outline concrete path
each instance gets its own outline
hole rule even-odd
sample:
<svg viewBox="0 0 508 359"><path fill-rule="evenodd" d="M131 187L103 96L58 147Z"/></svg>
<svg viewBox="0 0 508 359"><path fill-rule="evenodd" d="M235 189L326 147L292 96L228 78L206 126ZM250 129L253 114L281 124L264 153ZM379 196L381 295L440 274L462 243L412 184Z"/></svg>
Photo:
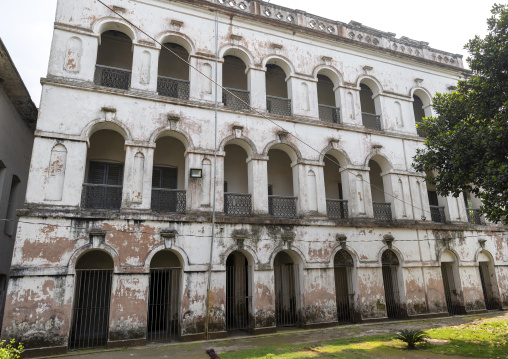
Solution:
<svg viewBox="0 0 508 359"><path fill-rule="evenodd" d="M306 330L291 330L278 332L270 335L254 336L241 336L225 339L187 343L183 344L151 345L126 349L86 351L78 351L62 356L53 356L49 358L96 359L115 359L138 358L148 359L157 358L171 358L206 359L210 357L204 352L212 348L220 355L221 353L265 347L283 345L315 343L343 338L350 338L386 334L393 334L402 328L409 328L426 329L463 324L480 319L499 317L508 318L508 313L502 312L491 312L481 315L458 316L421 320L384 322L372 324L365 324L347 325L324 329Z"/></svg>

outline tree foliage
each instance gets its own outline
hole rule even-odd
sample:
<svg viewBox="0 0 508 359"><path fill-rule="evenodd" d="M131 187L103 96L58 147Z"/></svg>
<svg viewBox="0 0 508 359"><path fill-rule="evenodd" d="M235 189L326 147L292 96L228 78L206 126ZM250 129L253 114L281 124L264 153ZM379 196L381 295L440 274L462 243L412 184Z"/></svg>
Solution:
<svg viewBox="0 0 508 359"><path fill-rule="evenodd" d="M424 119L418 128L426 132L425 148L417 151L413 165L417 171L437 171L436 177L426 179L435 184L438 194L445 196L452 194L456 197L464 190L468 190L483 201L480 209L487 218L496 223L500 221L508 224L508 47L508 6L495 4L491 10L492 16L487 21L489 34L484 38L477 36L465 45L470 55L467 60L472 73L459 83L452 93L438 93L433 99L433 108L438 116Z"/></svg>

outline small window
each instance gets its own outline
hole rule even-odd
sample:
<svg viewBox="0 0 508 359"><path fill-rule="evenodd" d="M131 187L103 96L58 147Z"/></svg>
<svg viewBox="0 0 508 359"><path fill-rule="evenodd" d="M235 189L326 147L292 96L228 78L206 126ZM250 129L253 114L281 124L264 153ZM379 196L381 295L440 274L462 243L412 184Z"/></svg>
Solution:
<svg viewBox="0 0 508 359"><path fill-rule="evenodd" d="M167 167L154 167L153 170L152 183L152 187L155 188L173 189L177 189L177 168Z"/></svg>
<svg viewBox="0 0 508 359"><path fill-rule="evenodd" d="M117 164L106 163L96 162L90 162L89 179L89 183L94 184L118 185L122 185L123 178L123 165Z"/></svg>
<svg viewBox="0 0 508 359"><path fill-rule="evenodd" d="M428 191L428 193L429 205L433 206L437 206L439 205L438 200L437 192L435 191Z"/></svg>

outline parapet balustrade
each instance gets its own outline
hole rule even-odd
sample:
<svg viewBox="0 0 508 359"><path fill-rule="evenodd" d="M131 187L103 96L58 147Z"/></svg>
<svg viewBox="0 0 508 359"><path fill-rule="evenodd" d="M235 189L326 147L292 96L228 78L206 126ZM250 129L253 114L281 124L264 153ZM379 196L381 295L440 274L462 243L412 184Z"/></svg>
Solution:
<svg viewBox="0 0 508 359"><path fill-rule="evenodd" d="M291 104L291 99L272 96L266 96L267 106L267 110L269 113L287 116L291 116L292 115Z"/></svg>
<svg viewBox="0 0 508 359"><path fill-rule="evenodd" d="M340 123L340 109L339 107L323 105L318 105L319 109L319 117L321 121L323 121L333 123Z"/></svg>
<svg viewBox="0 0 508 359"><path fill-rule="evenodd" d="M347 219L348 217L348 202L347 200L335 199L326 199L327 216L332 219Z"/></svg>
<svg viewBox="0 0 508 359"><path fill-rule="evenodd" d="M122 199L122 185L116 185L96 184L84 183L83 186L81 202L81 207L85 209L99 209L120 210Z"/></svg>
<svg viewBox="0 0 508 359"><path fill-rule="evenodd" d="M288 218L297 218L296 207L297 197L289 196L280 196L268 195L269 214L275 217Z"/></svg>
<svg viewBox="0 0 508 359"><path fill-rule="evenodd" d="M374 218L378 220L387 221L391 221L392 219L391 203L381 203L373 202Z"/></svg>
<svg viewBox="0 0 508 359"><path fill-rule="evenodd" d="M246 90L242 90L224 87L222 94L222 101L224 104L224 106L238 110L248 110L250 102L250 92Z"/></svg>
<svg viewBox="0 0 508 359"><path fill-rule="evenodd" d="M479 209L470 208L466 208L467 215L468 219L468 222L472 224L482 225L485 224L481 217L481 213Z"/></svg>
<svg viewBox="0 0 508 359"><path fill-rule="evenodd" d="M377 130L381 131L382 129L380 117L380 115L373 114L364 112L362 112L362 122L365 127L370 129Z"/></svg>
<svg viewBox="0 0 508 359"><path fill-rule="evenodd" d="M152 188L151 201L151 210L159 212L186 213L186 190L179 190L163 188Z"/></svg>
<svg viewBox="0 0 508 359"><path fill-rule="evenodd" d="M436 206L430 205L431 218L433 222L438 223L446 223L445 208L444 206Z"/></svg>
<svg viewBox="0 0 508 359"><path fill-rule="evenodd" d="M94 77L94 82L96 85L119 89L128 90L130 86L131 76L131 71L129 70L113 67L101 65L97 64Z"/></svg>
<svg viewBox="0 0 508 359"><path fill-rule="evenodd" d="M252 211L252 203L250 194L230 193L224 193L224 212L229 215L244 216L251 215Z"/></svg>
<svg viewBox="0 0 508 359"><path fill-rule="evenodd" d="M189 99L190 87L190 81L186 80L177 79L163 76L158 76L157 87L157 91L159 95L169 97L183 99Z"/></svg>

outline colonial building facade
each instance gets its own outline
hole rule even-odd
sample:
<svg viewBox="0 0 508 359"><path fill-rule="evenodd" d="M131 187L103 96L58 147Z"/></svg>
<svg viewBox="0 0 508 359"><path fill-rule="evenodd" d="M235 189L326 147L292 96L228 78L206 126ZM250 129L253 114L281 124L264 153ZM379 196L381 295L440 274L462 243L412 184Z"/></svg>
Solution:
<svg viewBox="0 0 508 359"><path fill-rule="evenodd" d="M21 339L34 354L100 346L116 347L150 342L224 337L236 329L263 334L284 326L312 327L397 318L442 316L508 307L508 250L502 227L485 222L478 212L479 202L467 194L462 198L440 197L411 166L412 158L425 139L414 124L432 113L432 95L449 91L464 73L461 56L430 48L427 43L370 28L356 22L342 23L256 0L233 1L217 0L108 0L104 3L80 0L58 3L48 74L42 81L43 91L25 206L21 211L2 335ZM212 208L216 209L213 244L212 240ZM211 271L209 305L207 293L209 267ZM215 98L219 101L215 129ZM211 81L217 73L218 87Z"/></svg>

